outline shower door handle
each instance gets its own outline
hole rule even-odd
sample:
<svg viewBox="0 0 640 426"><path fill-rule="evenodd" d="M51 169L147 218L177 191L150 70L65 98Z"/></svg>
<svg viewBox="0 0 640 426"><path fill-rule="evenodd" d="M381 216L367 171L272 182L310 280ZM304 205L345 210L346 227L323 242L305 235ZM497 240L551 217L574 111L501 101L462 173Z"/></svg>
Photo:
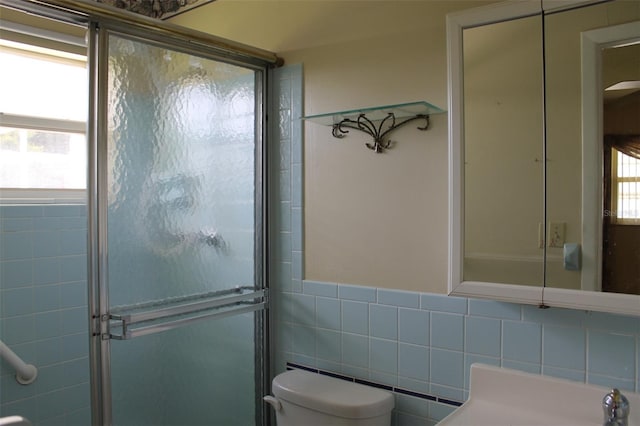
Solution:
<svg viewBox="0 0 640 426"><path fill-rule="evenodd" d="M120 332L108 332L108 339L125 340L169 330L182 326L214 318L222 318L265 309L268 305L268 293L267 289L256 290L252 287L237 287L232 289L155 302L149 304L117 307L109 315L109 330L120 329Z"/></svg>

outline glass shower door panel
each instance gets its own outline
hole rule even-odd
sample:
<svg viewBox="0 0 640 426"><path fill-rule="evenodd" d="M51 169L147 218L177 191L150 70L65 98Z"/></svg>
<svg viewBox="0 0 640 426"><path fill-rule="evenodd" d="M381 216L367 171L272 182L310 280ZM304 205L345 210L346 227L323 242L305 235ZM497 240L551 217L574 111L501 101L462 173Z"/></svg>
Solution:
<svg viewBox="0 0 640 426"><path fill-rule="evenodd" d="M162 425L251 426L255 425L255 379L253 334L254 320L252 313L221 319L202 322L161 333L145 336L127 341L114 341L111 346L113 424L120 426Z"/></svg>
<svg viewBox="0 0 640 426"><path fill-rule="evenodd" d="M255 242L256 178L255 71L109 33L108 98L108 198L107 202L108 288L110 312L129 311L138 307L164 307L178 301L203 299L236 287L254 288L256 281ZM254 313L249 313L220 320L209 320L157 334L111 343L111 368L114 423L120 425L254 424L244 416L254 414Z"/></svg>

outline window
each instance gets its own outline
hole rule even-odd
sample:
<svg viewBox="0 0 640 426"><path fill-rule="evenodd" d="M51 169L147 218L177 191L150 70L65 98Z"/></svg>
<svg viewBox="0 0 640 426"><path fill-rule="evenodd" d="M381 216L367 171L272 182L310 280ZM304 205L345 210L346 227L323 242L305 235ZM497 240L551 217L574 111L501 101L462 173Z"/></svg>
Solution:
<svg viewBox="0 0 640 426"><path fill-rule="evenodd" d="M61 200L85 198L87 162L86 122L88 105L86 60L85 56L4 39L0 39L0 119L0 197L6 200L34 198L44 198Z"/></svg>
<svg viewBox="0 0 640 426"><path fill-rule="evenodd" d="M621 224L640 224L640 159L627 155L615 148L611 148L611 206L614 212L612 215L612 223Z"/></svg>

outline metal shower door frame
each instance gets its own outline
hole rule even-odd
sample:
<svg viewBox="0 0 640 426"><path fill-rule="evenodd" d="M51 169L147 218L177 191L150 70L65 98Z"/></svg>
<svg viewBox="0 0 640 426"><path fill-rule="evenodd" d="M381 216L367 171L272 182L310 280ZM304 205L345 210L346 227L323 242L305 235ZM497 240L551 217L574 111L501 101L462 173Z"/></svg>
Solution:
<svg viewBox="0 0 640 426"><path fill-rule="evenodd" d="M243 56L225 55L200 43L192 43L179 34L171 35L166 28L156 31L109 19L104 19L90 22L89 51L90 91L89 150L88 208L89 224L88 270L89 290L92 424L110 426L113 422L112 414L110 344L112 338L123 338L112 331L110 322L115 318L110 313L108 289L107 202L108 169L107 160L107 110L108 36L112 34L207 58L244 67L255 71L255 189L255 273L256 305L237 312L255 311L254 344L256 348L255 415L257 424L267 424L269 416L261 401L269 386L269 339L267 266L266 255L267 182L266 119L268 64L262 59L251 61L244 60ZM214 307L222 304L211 302Z"/></svg>

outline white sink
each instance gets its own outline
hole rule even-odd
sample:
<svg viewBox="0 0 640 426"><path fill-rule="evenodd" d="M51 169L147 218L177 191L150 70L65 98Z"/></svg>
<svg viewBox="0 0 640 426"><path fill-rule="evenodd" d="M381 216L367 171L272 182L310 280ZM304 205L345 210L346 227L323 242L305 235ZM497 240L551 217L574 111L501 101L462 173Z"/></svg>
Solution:
<svg viewBox="0 0 640 426"><path fill-rule="evenodd" d="M602 426L604 418L602 407L602 399L611 389L604 387L586 384L481 364L471 365L469 399L460 407L440 422L438 426L589 426ZM630 405L629 426L640 426L640 394L622 390Z"/></svg>
<svg viewBox="0 0 640 426"><path fill-rule="evenodd" d="M4 417L0 418L0 426L31 426L31 424L26 418L19 416L7 416L9 417Z"/></svg>

